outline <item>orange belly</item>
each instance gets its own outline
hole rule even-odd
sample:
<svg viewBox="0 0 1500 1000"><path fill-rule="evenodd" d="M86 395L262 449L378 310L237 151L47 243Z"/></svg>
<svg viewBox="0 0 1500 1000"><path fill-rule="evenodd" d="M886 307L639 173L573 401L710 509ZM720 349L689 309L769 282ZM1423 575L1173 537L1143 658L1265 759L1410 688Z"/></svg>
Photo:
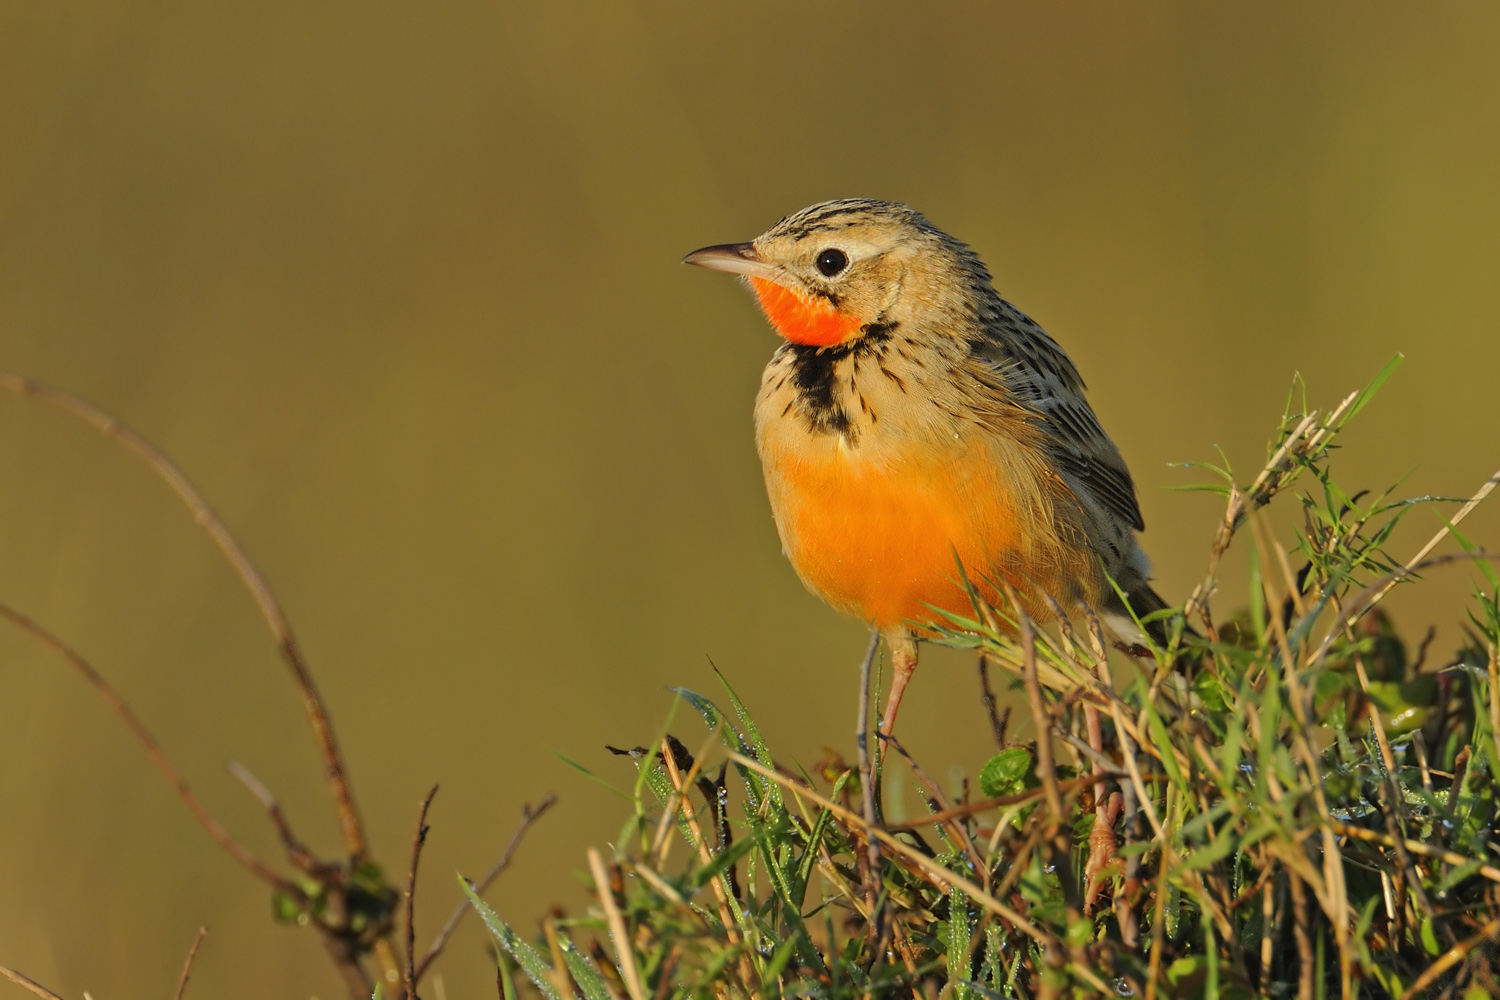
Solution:
<svg viewBox="0 0 1500 1000"><path fill-rule="evenodd" d="M956 555L970 581L993 603L997 596L983 578L996 579L1001 567L1029 576L1016 554L1031 548L1023 543L1024 522L1011 487L989 457L955 449L959 453L884 466L863 460L855 453L836 450L817 455L783 456L766 463L768 489L785 551L806 585L830 604L880 628L913 622L941 622L933 607L970 617L974 608L960 583ZM1022 579L1011 579L1023 593Z"/></svg>

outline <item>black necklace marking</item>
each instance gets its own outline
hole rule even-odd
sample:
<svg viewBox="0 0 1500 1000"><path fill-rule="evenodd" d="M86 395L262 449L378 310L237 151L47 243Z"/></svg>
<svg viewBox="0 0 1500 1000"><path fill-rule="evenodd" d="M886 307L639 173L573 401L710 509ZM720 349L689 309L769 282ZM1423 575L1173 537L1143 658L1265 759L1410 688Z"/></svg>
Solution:
<svg viewBox="0 0 1500 1000"><path fill-rule="evenodd" d="M790 360L791 380L797 391L796 403L810 430L821 434L836 433L854 439L851 417L841 402L837 374L838 364L847 358L875 357L878 362L897 323L876 322L866 325L855 339L841 344L825 347L790 343L783 348Z"/></svg>

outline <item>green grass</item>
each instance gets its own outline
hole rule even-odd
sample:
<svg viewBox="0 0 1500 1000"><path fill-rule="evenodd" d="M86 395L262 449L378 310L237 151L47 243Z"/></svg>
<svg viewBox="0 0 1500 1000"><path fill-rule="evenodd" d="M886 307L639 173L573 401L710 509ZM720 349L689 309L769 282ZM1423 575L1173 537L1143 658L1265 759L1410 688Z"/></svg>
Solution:
<svg viewBox="0 0 1500 1000"><path fill-rule="evenodd" d="M1248 486L1229 471L1205 465L1228 504L1204 582L1183 608L1166 614L1172 641L1165 648L1114 650L1089 618L1036 630L1012 608L976 605L935 640L971 650L1007 675L1032 707L1021 726L995 720L996 755L972 766L979 779L957 802L894 744L881 745L875 765L878 788L903 771L902 783L920 789L929 814L917 822L869 827L858 767L833 759L806 771L765 744L748 710L726 684L712 697L680 691L707 727L630 753L638 776L612 857L592 857L597 902L585 916L549 919L529 941L474 898L498 945L503 992L603 1000L610 997L1500 996L1492 970L1500 937L1500 836L1496 833L1495 780L1500 777L1497 574L1454 525L1467 510L1427 498L1414 501L1350 494L1330 476L1329 457L1340 432L1392 370L1324 415L1288 405L1265 466ZM1420 585L1422 573L1457 562L1476 576L1460 649L1417 652L1393 630L1379 603L1391 587ZM1456 552L1414 560L1387 550L1394 526L1420 503L1440 504ZM1249 548L1250 607L1221 621L1212 613L1215 568L1233 540ZM1268 503L1296 508L1300 526L1280 539L1261 510Z"/></svg>

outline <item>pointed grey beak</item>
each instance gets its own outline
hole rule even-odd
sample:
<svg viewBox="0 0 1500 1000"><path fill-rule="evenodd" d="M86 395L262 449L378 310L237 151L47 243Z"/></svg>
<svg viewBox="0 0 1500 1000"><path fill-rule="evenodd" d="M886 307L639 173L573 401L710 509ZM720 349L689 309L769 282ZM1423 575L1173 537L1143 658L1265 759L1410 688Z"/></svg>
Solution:
<svg viewBox="0 0 1500 1000"><path fill-rule="evenodd" d="M752 242L709 246L696 250L684 257L682 262L713 270L761 278L773 281L784 278L780 268L761 259L756 252Z"/></svg>

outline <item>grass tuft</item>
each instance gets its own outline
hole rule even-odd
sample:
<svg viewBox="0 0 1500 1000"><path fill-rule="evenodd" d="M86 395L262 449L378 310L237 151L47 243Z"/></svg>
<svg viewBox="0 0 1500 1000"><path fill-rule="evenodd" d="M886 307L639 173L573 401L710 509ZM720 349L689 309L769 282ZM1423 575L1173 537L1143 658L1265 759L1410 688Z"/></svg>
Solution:
<svg viewBox="0 0 1500 1000"><path fill-rule="evenodd" d="M833 755L808 771L776 756L723 676L727 713L715 700L684 688L676 692L707 724L696 751L669 734L657 746L627 752L636 769L631 813L610 857L590 852L598 904L582 917L549 919L546 935L529 942L470 894L499 948L505 993L603 998L804 997L1046 998L1109 995L1147 998L1499 996L1500 846L1495 795L1500 774L1500 579L1457 525L1500 477L1443 519L1443 531L1413 559L1389 551L1393 529L1416 507L1452 501L1350 492L1333 479L1329 459L1339 433L1390 375L1396 361L1328 413L1286 411L1256 479L1242 487L1223 466L1205 465L1228 504L1204 580L1183 608L1166 613L1168 644L1118 649L1091 613L1039 630L1016 600L991 608L972 587L972 615L950 616L933 641L978 651L987 698L989 665L1005 670L1030 702L1030 742L1008 741L990 703L997 753L975 764L976 784L951 801L894 739L876 748L877 790L893 768L909 773L928 810L915 822L868 822L858 769ZM1478 565L1463 643L1445 657L1431 653L1432 631L1414 651L1380 606L1393 586L1412 586L1441 565ZM1251 606L1218 622L1211 607L1221 555L1243 533L1250 548ZM1280 538L1262 509L1273 501L1299 508L1300 526ZM1450 537L1459 551L1432 557L1434 546Z"/></svg>

